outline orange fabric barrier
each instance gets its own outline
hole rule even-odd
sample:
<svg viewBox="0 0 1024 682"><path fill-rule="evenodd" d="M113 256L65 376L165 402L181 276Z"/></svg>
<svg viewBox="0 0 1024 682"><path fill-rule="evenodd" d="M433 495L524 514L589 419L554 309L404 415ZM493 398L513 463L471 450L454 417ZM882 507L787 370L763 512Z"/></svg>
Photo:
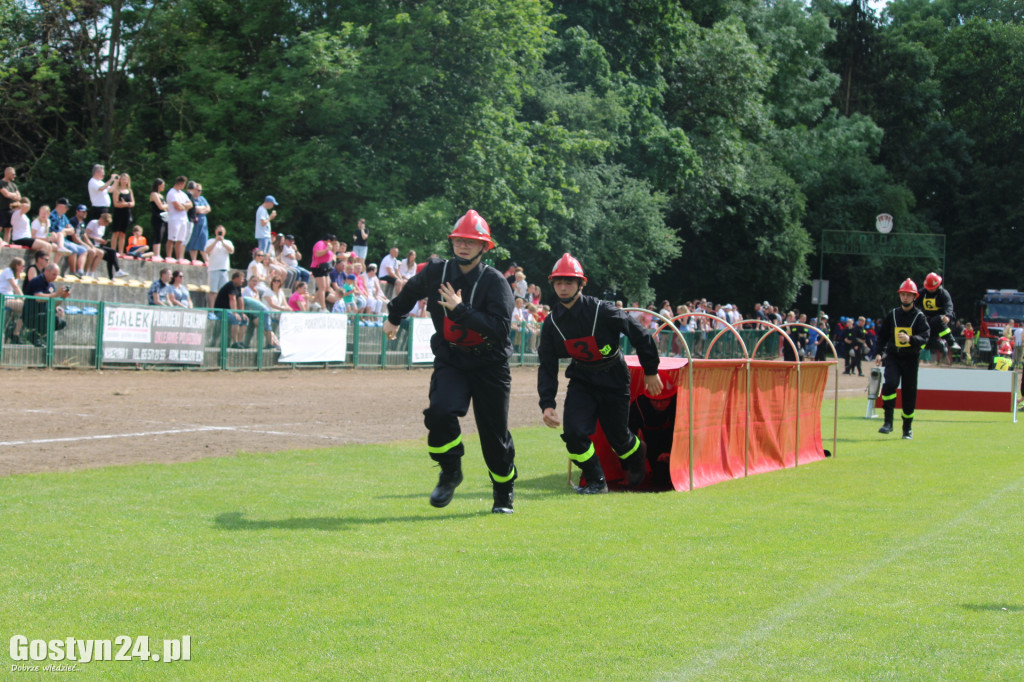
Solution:
<svg viewBox="0 0 1024 682"><path fill-rule="evenodd" d="M690 434L693 438L693 487L698 488L747 475L766 472L824 459L826 455L822 445L820 413L828 372L834 369L836 362L796 362L695 359L692 366L693 387L690 391L690 370L685 359L663 358L658 370L666 389L658 397L677 396L676 417L670 467L673 486L676 490L689 490ZM610 481L624 476L619 461L599 430L594 435L595 448ZM635 398L644 392L643 373L635 356L626 356L631 373L631 395ZM693 403L693 425L690 424L690 399ZM748 393L748 365L750 389Z"/></svg>

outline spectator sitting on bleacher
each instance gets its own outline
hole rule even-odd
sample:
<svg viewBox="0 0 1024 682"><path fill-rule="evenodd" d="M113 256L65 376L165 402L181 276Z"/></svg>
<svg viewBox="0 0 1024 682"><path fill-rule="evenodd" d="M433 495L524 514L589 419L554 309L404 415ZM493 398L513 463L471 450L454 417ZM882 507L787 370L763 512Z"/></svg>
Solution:
<svg viewBox="0 0 1024 682"><path fill-rule="evenodd" d="M46 346L47 318L48 307L46 301L41 301L34 298L27 298L23 308L23 320L25 328L33 344L38 347ZM52 285L60 273L60 268L54 263L48 263L42 273L27 282L24 292L27 297L54 298L67 299L71 290L68 285L64 285L58 290ZM62 330L66 325L63 308L58 305L55 311L56 317L55 330Z"/></svg>
<svg viewBox="0 0 1024 682"><path fill-rule="evenodd" d="M369 302L369 297L365 287L365 282L362 276L362 263L358 261L352 265L352 271L347 277L348 281L353 284L354 288L355 308L354 312L361 315L367 313L367 309Z"/></svg>
<svg viewBox="0 0 1024 682"><path fill-rule="evenodd" d="M141 225L135 225L132 229L132 234L127 241L127 254L136 258L151 258L153 255L149 248L147 240L143 233L143 229Z"/></svg>
<svg viewBox="0 0 1024 682"><path fill-rule="evenodd" d="M263 252L262 261L267 273L265 278L261 280L264 285L268 283L273 276L287 277L289 273L288 268L276 257L272 238L271 248Z"/></svg>
<svg viewBox="0 0 1024 682"><path fill-rule="evenodd" d="M21 287L23 291L27 287L27 283L32 279L40 275L51 260L51 252L44 250L36 250L33 255L33 262L27 266L23 274L25 284Z"/></svg>
<svg viewBox="0 0 1024 682"><path fill-rule="evenodd" d="M399 251L397 246L393 246L389 251L382 259L380 264L378 277L384 288L385 294L392 297L399 293L405 282L400 276L398 270L399 262L397 258Z"/></svg>
<svg viewBox="0 0 1024 682"><path fill-rule="evenodd" d="M246 348L243 342L244 334L244 327L248 325L248 318L241 312L244 307L242 292L243 272L235 270L231 274L231 279L218 291L213 307L224 311L221 315L222 322L230 323L230 332L232 340L231 348L239 349Z"/></svg>
<svg viewBox="0 0 1024 682"><path fill-rule="evenodd" d="M149 305L165 306L170 307L176 305L176 298L174 303L171 299L174 297L174 289L171 283L171 269L165 267L160 270L159 277L153 282L148 291L147 297L147 301Z"/></svg>
<svg viewBox="0 0 1024 682"><path fill-rule="evenodd" d="M4 295L5 319L7 320L5 328L5 339L10 342L20 343L20 336L22 325L21 314L24 302L24 298L19 298L23 293L19 281L24 269L24 259L15 256L3 271L0 271L0 294Z"/></svg>
<svg viewBox="0 0 1024 682"><path fill-rule="evenodd" d="M249 316L251 320L258 323L262 319L265 336L265 343L269 348L279 349L278 341L272 330L272 318L269 307L263 300L265 295L270 292L265 284L254 276L249 278L247 286L242 289L243 305L246 310L252 311Z"/></svg>
<svg viewBox="0 0 1024 682"><path fill-rule="evenodd" d="M301 255L294 243L295 238L293 234L283 235L281 247L277 251L281 261L295 277L297 281L302 281L308 284L311 276L311 272L300 265Z"/></svg>
<svg viewBox="0 0 1024 682"><path fill-rule="evenodd" d="M370 263L365 269L365 273L360 273L357 263L357 277L361 274L364 282L367 293L366 313L380 316L387 301L382 287L376 275L376 264ZM373 325L382 325L382 320L374 320Z"/></svg>
<svg viewBox="0 0 1024 682"><path fill-rule="evenodd" d="M184 282L184 273L179 270L175 270L172 274L170 282L173 290L173 295L168 299L173 305L186 308L193 308L189 290Z"/></svg>
<svg viewBox="0 0 1024 682"><path fill-rule="evenodd" d="M270 287L264 290L262 298L263 301L271 311L282 312L291 312L291 308L288 306L288 302L283 289L283 280L279 277L274 277L271 281Z"/></svg>
<svg viewBox="0 0 1024 682"><path fill-rule="evenodd" d="M353 313L357 312L355 300L355 276L351 274L345 274L336 286L334 293L337 297L332 307L332 312L337 313Z"/></svg>
<svg viewBox="0 0 1024 682"><path fill-rule="evenodd" d="M19 202L10 203L12 228L11 243L23 247L34 250L42 250L52 253L56 251L56 245L46 240L34 238L31 229L31 222L28 217L28 213L31 208L31 202L27 197L23 197Z"/></svg>
<svg viewBox="0 0 1024 682"><path fill-rule="evenodd" d="M116 277L128 277L128 273L120 268L117 252L108 245L108 241L104 236L106 227L111 221L111 213L101 213L98 218L88 223L82 236L87 245L100 249L103 253L103 260L107 263L108 277L112 279Z"/></svg>
<svg viewBox="0 0 1024 682"><path fill-rule="evenodd" d="M338 257L329 273L329 278L330 282L325 301L327 308L333 311L336 303L345 296L345 292L347 281L347 263L344 258Z"/></svg>
<svg viewBox="0 0 1024 682"><path fill-rule="evenodd" d="M90 250L83 244L70 220L67 214L70 203L68 199L63 197L58 199L51 215L50 226L51 232L59 236L58 240L71 254L66 257L67 267L66 273L74 274L80 276L84 274Z"/></svg>
<svg viewBox="0 0 1024 682"><path fill-rule="evenodd" d="M417 272L416 252L414 250L410 250L404 260L399 263L398 268L398 273L401 280L407 281L413 277Z"/></svg>
<svg viewBox="0 0 1024 682"><path fill-rule="evenodd" d="M296 284L292 294L288 299L288 304L292 311L299 312L305 312L309 311L309 298L307 285L302 281Z"/></svg>
<svg viewBox="0 0 1024 682"><path fill-rule="evenodd" d="M245 281L249 281L254 275L260 282L269 281L269 273L265 264L264 253L260 248L255 248L252 254L252 259L248 265L246 270Z"/></svg>
<svg viewBox="0 0 1024 682"><path fill-rule="evenodd" d="M88 221L86 220L87 210L86 206L81 204L76 207L74 215L68 215L69 224L75 229L75 241L85 247L87 251L84 269L83 273L75 273L79 276L83 276L94 271L99 262L103 258L104 252L99 248L90 243L86 238L85 231Z"/></svg>

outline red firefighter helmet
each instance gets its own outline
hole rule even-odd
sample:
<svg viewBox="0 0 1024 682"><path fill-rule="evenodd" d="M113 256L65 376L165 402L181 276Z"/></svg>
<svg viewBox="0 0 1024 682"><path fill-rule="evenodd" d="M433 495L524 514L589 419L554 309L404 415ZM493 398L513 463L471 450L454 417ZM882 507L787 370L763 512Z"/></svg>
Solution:
<svg viewBox="0 0 1024 682"><path fill-rule="evenodd" d="M926 277L924 281L924 288L929 291L935 291L942 283L942 277L932 271Z"/></svg>
<svg viewBox="0 0 1024 682"><path fill-rule="evenodd" d="M573 257L568 253L565 253L556 263L548 277L549 281L557 277L576 278L581 279L584 285L588 281L585 275L582 267L578 260Z"/></svg>
<svg viewBox="0 0 1024 682"><path fill-rule="evenodd" d="M494 248L494 243L491 237L489 226L485 219L474 210L471 209L456 222L453 230L449 236L449 240L456 238L469 239L483 242L485 246L484 251Z"/></svg>
<svg viewBox="0 0 1024 682"><path fill-rule="evenodd" d="M898 291L900 293L911 293L918 296L918 290L916 285L912 279L907 278L900 287Z"/></svg>

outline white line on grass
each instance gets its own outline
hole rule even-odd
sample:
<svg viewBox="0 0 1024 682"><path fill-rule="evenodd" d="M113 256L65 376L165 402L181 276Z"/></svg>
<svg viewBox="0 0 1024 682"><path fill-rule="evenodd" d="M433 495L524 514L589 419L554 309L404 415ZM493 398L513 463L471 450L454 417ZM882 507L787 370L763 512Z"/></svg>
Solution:
<svg viewBox="0 0 1024 682"><path fill-rule="evenodd" d="M65 442L76 442L80 441L125 438L130 438L210 431L236 431L236 427L226 427L208 426L206 427L188 428L158 431L111 434L103 434L88 436L80 436L57 438L37 439L0 442L0 446L16 446L34 444L43 444Z"/></svg>
<svg viewBox="0 0 1024 682"><path fill-rule="evenodd" d="M320 434L310 434L260 429L243 426L204 426L198 427L167 430L82 436L37 439L0 442L0 447L44 444L125 438L148 437L188 433L218 431L241 432L263 435L290 437L315 438L329 440L339 440L347 442L371 442L367 440L357 440L335 436Z"/></svg>
<svg viewBox="0 0 1024 682"><path fill-rule="evenodd" d="M708 652L686 667L656 678L671 680L686 680L712 672L719 663L741 653L751 651L755 643L766 639L776 630L798 617L799 613L807 610L834 596L838 592L897 560L938 540L948 537L950 530L970 519L1008 494L1018 492L1024 482L1022 476L949 521L920 536L914 541L893 548L877 560L867 563L858 571L839 577L831 583L804 597L776 610L730 642Z"/></svg>

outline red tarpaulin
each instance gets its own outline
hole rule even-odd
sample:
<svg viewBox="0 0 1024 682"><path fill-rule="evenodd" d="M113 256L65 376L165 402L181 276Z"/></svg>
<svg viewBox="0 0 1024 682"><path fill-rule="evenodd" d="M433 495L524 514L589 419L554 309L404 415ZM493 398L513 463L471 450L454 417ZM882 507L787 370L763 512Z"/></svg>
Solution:
<svg viewBox="0 0 1024 682"><path fill-rule="evenodd" d="M693 389L689 385L691 372L686 359L662 357L658 371L666 389L657 398L677 397L675 426L670 465L672 484L677 491L690 489L690 436L693 441L693 489L750 474L767 472L825 458L821 435L820 413L828 371L833 370L836 362L797 362L696 359L692 361ZM593 440L607 477L612 480L624 477L619 460L598 428ZM631 375L631 395L634 399L645 393L642 370L636 356L626 356ZM693 407L692 428L690 416L691 396Z"/></svg>

